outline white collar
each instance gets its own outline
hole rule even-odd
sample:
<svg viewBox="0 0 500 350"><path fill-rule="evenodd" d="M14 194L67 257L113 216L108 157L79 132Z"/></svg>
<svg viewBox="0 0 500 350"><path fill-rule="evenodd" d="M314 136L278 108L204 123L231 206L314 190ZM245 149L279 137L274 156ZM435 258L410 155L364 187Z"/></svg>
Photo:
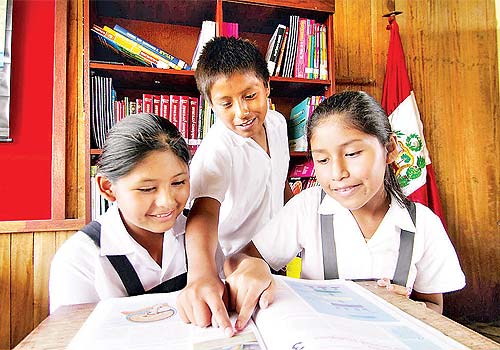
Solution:
<svg viewBox="0 0 500 350"><path fill-rule="evenodd" d="M101 224L100 253L101 256L112 255L126 255L135 251L138 244L129 234L127 231L119 213L117 204L113 204L98 220ZM173 228L164 233L164 237L169 234L176 237L185 233L185 228L186 218L181 213L176 221Z"/></svg>
<svg viewBox="0 0 500 350"><path fill-rule="evenodd" d="M416 228L407 209L398 202L394 196L391 196L391 201L389 209L385 216L389 218L395 225L401 229L406 230L412 232L416 232ZM331 214L335 215L338 214L344 214L342 215L350 214L350 211L344 207L338 202L327 194L326 194L324 198L318 208L318 214L328 215Z"/></svg>

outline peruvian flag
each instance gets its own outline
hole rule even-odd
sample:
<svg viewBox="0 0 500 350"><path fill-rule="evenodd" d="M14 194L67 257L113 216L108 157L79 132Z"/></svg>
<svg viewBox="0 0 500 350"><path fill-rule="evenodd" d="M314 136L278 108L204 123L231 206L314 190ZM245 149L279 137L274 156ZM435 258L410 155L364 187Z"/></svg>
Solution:
<svg viewBox="0 0 500 350"><path fill-rule="evenodd" d="M404 194L412 201L421 203L427 206L439 217L446 229L446 225L440 201L433 168L425 142L422 123L407 71L403 49L399 32L399 28L394 16L390 16L387 28L390 32L390 38L382 100L382 106L388 114L392 128L396 135L399 151L399 155L395 162L396 174Z"/></svg>

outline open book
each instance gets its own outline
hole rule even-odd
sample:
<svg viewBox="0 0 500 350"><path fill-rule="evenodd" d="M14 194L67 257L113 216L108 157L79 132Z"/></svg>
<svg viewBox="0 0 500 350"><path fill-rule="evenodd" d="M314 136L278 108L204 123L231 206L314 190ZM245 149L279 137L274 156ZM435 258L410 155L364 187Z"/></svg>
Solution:
<svg viewBox="0 0 500 350"><path fill-rule="evenodd" d="M431 327L401 311L353 282L340 280L322 281L309 281L278 277L276 299L270 307L257 311L246 330L231 338L226 338L221 330L216 328L201 328L183 323L177 312L175 304L177 293L146 295L134 297L108 299L99 303L70 344L69 349L108 349L231 350L280 350L357 349L468 349Z"/></svg>

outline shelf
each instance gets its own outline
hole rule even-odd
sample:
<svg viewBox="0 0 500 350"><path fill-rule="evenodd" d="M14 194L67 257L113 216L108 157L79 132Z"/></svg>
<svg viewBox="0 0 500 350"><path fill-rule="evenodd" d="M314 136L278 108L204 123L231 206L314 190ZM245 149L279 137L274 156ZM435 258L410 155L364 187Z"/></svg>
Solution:
<svg viewBox="0 0 500 350"><path fill-rule="evenodd" d="M152 68L148 67L116 64L112 64L91 62L89 67L95 72L99 72L100 75L109 76L113 78L113 86L117 89L128 89L131 87L136 90L166 90L178 93L185 93L193 96L198 94L194 77L194 71ZM271 97L282 97L295 96L299 98L304 98L311 95L323 95L325 91L331 84L330 80L271 77Z"/></svg>

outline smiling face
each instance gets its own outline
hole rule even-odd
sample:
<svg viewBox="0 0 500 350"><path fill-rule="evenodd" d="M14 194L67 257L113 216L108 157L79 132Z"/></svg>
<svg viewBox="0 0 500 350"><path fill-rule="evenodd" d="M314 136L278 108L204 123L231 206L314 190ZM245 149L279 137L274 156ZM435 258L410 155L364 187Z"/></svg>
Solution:
<svg viewBox="0 0 500 350"><path fill-rule="evenodd" d="M126 175L121 177L113 183L103 176L98 175L97 180L102 194L111 201L116 201L123 220L131 236L146 236L152 234L161 234L173 227L177 217L181 214L188 198L190 189L189 180L188 165L171 151L152 151L144 158Z"/></svg>
<svg viewBox="0 0 500 350"><path fill-rule="evenodd" d="M210 90L210 97L213 109L218 118L231 130L243 137L250 137L257 141L266 133L263 126L267 110L267 98L269 95L269 87L266 87L263 81L254 74L249 72L245 73L236 72L229 76L222 76L214 82Z"/></svg>
<svg viewBox="0 0 500 350"><path fill-rule="evenodd" d="M343 206L352 211L363 209L376 208L387 201L387 196L384 186L384 177L387 164L391 163L397 154L394 138L385 148L376 137L365 133L349 126L342 122L342 118L337 115L326 119L315 127L310 140L312 156L314 161L316 176L323 189Z"/></svg>

